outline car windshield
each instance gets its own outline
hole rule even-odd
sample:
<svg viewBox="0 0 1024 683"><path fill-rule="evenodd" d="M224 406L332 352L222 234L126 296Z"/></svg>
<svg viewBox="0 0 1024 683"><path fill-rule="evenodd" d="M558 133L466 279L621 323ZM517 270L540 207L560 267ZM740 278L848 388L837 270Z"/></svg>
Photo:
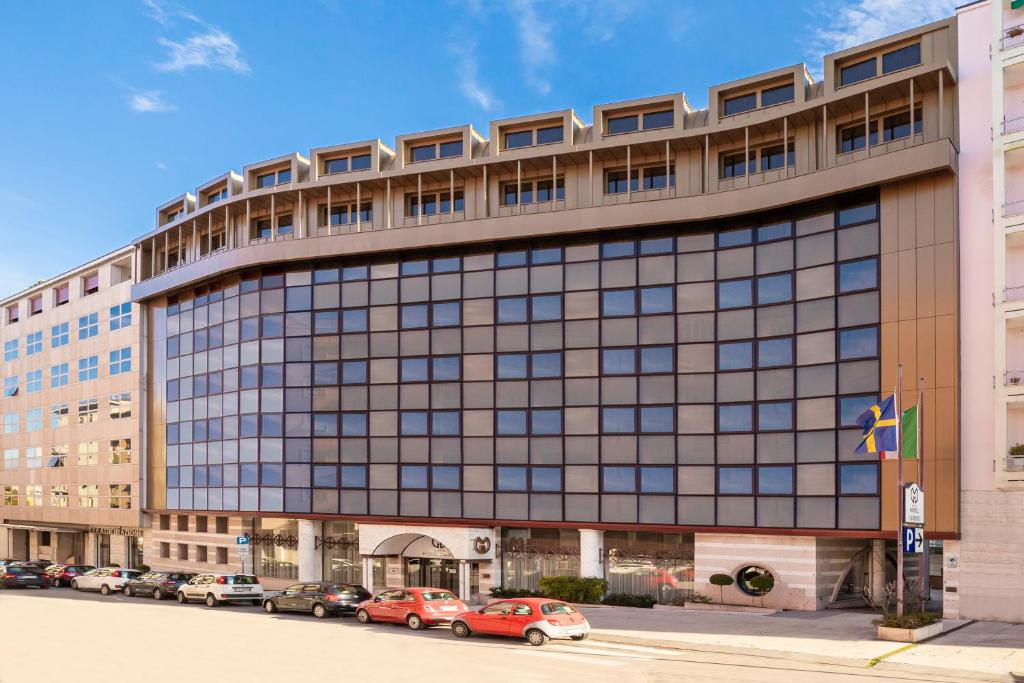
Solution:
<svg viewBox="0 0 1024 683"><path fill-rule="evenodd" d="M21 574L29 572L25 567L13 566L7 566L5 571L9 574Z"/></svg>
<svg viewBox="0 0 1024 683"><path fill-rule="evenodd" d="M255 576L243 575L237 575L233 576L229 576L225 577L225 583L229 585L253 585L257 583L257 580Z"/></svg>
<svg viewBox="0 0 1024 683"><path fill-rule="evenodd" d="M541 604L541 612L546 615L559 614L571 614L577 612L574 608L565 603L556 602Z"/></svg>
<svg viewBox="0 0 1024 683"><path fill-rule="evenodd" d="M454 594L448 591L426 591L421 593L423 600L428 601L451 601L459 599Z"/></svg>

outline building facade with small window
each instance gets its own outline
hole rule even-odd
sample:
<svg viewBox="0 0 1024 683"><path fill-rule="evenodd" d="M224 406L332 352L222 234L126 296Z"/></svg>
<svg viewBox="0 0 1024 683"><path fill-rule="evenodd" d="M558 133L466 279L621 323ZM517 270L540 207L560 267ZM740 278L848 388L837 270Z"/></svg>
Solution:
<svg viewBox="0 0 1024 683"><path fill-rule="evenodd" d="M802 64L709 88L707 109L693 109L681 93L595 106L590 125L570 109L495 121L486 138L469 125L398 136L393 149L377 140L317 149L247 167L244 187L205 209L189 193L158 210L157 228L134 241L137 280L131 293L147 315L146 509L153 515L146 552L155 567L252 570L271 585L332 578L368 586L436 585L475 599L497 586L536 589L543 575L604 576L614 590L677 600L703 591L715 572L739 577L730 599L809 610L882 591L897 531L895 463L853 453L861 437L857 417L894 387L897 364L924 381L926 404L936 417L925 440L931 540L958 535L956 116L955 20L946 20L825 57L823 81L813 81ZM759 597L754 577L772 574L776 588Z"/></svg>
<svg viewBox="0 0 1024 683"><path fill-rule="evenodd" d="M5 354L0 369L4 387L0 402L3 425L0 441L3 458L0 481L4 496L0 508L0 557L14 559L131 567L143 564L143 524L139 428L141 359L139 307L131 302L133 250L128 246L0 301L3 312L0 329Z"/></svg>

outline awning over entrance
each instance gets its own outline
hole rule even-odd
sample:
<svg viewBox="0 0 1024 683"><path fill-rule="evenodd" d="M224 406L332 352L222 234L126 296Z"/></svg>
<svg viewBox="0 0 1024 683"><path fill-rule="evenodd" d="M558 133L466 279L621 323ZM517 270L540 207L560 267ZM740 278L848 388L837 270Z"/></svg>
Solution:
<svg viewBox="0 0 1024 683"><path fill-rule="evenodd" d="M454 559L452 552L440 541L429 536L412 533L403 533L391 537L379 544L373 552L372 556L391 556L400 555L406 557L449 559Z"/></svg>
<svg viewBox="0 0 1024 683"><path fill-rule="evenodd" d="M30 522L22 523L10 521L11 522L4 522L1 526L11 529L60 533L86 533L89 529L88 525L66 525L42 523L34 523Z"/></svg>

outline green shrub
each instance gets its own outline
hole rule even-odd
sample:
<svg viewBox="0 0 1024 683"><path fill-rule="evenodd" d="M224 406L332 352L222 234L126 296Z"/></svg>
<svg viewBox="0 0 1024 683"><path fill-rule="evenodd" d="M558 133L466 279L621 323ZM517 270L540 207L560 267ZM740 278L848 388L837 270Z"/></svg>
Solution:
<svg viewBox="0 0 1024 683"><path fill-rule="evenodd" d="M601 600L602 604L617 606L648 608L653 608L656 601L651 596L623 593L610 593Z"/></svg>
<svg viewBox="0 0 1024 683"><path fill-rule="evenodd" d="M704 604L709 604L713 601L711 597L698 592L694 592L691 597L683 599L680 603L685 604L686 602Z"/></svg>
<svg viewBox="0 0 1024 683"><path fill-rule="evenodd" d="M542 597L541 592L524 589L501 587L493 587L490 592L492 597L498 599L504 599L530 597Z"/></svg>
<svg viewBox="0 0 1024 683"><path fill-rule="evenodd" d="M732 586L735 582L733 577L727 574L722 574L714 574L709 577L709 583L719 587L720 591L720 603L724 603L723 591L725 586Z"/></svg>
<svg viewBox="0 0 1024 683"><path fill-rule="evenodd" d="M566 576L544 576L539 581L540 592L546 597L571 602L590 604L597 604L608 589L608 582L602 578Z"/></svg>
<svg viewBox="0 0 1024 683"><path fill-rule="evenodd" d="M1009 448L1009 455L1013 456L1017 456L1024 455L1024 444L1017 443Z"/></svg>
<svg viewBox="0 0 1024 683"><path fill-rule="evenodd" d="M143 573L148 573L152 570L151 569L148 565L144 564L140 564L137 568L134 568Z"/></svg>
<svg viewBox="0 0 1024 683"><path fill-rule="evenodd" d="M875 625L893 628L914 629L930 625L940 620L940 615L933 612L924 612L920 613L905 614L902 618L892 615L872 621Z"/></svg>

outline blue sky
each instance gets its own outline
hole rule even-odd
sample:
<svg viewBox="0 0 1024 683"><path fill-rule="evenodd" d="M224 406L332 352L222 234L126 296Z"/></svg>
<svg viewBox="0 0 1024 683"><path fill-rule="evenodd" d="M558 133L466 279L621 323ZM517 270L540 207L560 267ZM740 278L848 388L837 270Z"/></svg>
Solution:
<svg viewBox="0 0 1024 683"><path fill-rule="evenodd" d="M124 244L152 227L154 207L232 168L295 151L377 137L392 145L395 135L471 122L483 132L492 119L571 107L588 123L593 104L680 91L697 107L705 106L708 86L805 60L813 74L820 70L821 55L951 14L955 3L944 0L780 0L776 1L592 0L416 1L410 0L319 0L198 3L165 0L67 1L8 3L0 30L0 74L6 95L0 120L0 297L52 276Z"/></svg>

